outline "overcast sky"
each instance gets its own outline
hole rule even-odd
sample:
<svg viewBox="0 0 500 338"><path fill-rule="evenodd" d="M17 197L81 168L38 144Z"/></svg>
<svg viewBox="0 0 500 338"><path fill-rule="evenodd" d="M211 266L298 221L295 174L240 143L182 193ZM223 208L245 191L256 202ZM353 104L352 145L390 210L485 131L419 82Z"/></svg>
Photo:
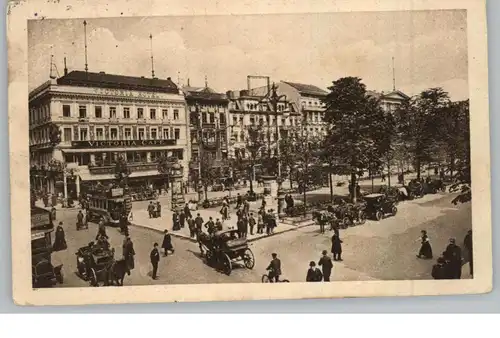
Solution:
<svg viewBox="0 0 500 338"><path fill-rule="evenodd" d="M456 100L468 98L467 65L467 36L465 11L424 11L420 12L383 12L283 15L171 17L87 19L88 63L89 71L151 77L150 46L149 34L153 35L155 75L160 78L171 77L176 83L179 75L183 85L189 77L192 86L203 86L205 74L208 78L209 86L220 92L246 88L246 75L268 75L274 81L284 80L312 84L326 89L335 80L344 76L359 76L371 90L388 91L392 90L392 56L395 58L396 88L412 96L425 88L441 86ZM84 42L83 20L31 20L28 25L29 67L29 90L49 79L50 57L52 53L60 75L63 75L63 58L67 57L68 70L84 70Z"/></svg>

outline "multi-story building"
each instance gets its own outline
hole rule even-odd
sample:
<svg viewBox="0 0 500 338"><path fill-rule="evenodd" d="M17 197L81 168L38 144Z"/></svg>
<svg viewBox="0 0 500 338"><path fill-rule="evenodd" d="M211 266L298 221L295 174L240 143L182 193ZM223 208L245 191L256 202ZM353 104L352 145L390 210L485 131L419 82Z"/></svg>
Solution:
<svg viewBox="0 0 500 338"><path fill-rule="evenodd" d="M247 127L252 126L259 127L262 131L263 141L268 143L268 147L262 149L263 154L270 149L274 157L277 141L281 138L287 137L289 130L301 123L297 107L287 100L281 100L277 104L277 111L275 111L267 95L267 86L266 89L258 88L249 90L233 91L229 91L227 95L229 99L229 121L231 128L231 139L232 143L231 156L245 158L249 156L246 146L247 138Z"/></svg>
<svg viewBox="0 0 500 338"><path fill-rule="evenodd" d="M205 87L195 87L187 86L183 88L189 114L189 121L191 146L190 177L194 179L199 175L200 165L200 154L207 156L220 163L224 160L228 158L228 141L230 138L230 127L228 123L229 117L228 100L225 94L218 93L206 85Z"/></svg>
<svg viewBox="0 0 500 338"><path fill-rule="evenodd" d="M65 69L65 75L57 79L53 78L32 91L29 95L30 160L32 165L32 185L37 189L41 189L51 192L64 192L65 197L69 195L76 197L79 193L81 184L99 181L103 183L114 179L114 163L119 156L125 158L131 171L129 178L129 186L149 184L159 188L165 181L159 174L155 161L162 156L176 156L184 168L184 178L187 179L190 154L190 136L184 95L169 77L165 80L154 78L135 77L78 71L68 73ZM54 160L71 169L71 173L52 177L35 177L39 171L46 172ZM50 141L53 130L59 131L60 143Z"/></svg>
<svg viewBox="0 0 500 338"><path fill-rule="evenodd" d="M280 95L284 95L300 109L300 117L304 123L305 131L310 135L320 137L326 134L326 126L323 120L325 108L323 101L327 94L326 91L314 85L290 82L286 81L281 81L278 85L278 92Z"/></svg>

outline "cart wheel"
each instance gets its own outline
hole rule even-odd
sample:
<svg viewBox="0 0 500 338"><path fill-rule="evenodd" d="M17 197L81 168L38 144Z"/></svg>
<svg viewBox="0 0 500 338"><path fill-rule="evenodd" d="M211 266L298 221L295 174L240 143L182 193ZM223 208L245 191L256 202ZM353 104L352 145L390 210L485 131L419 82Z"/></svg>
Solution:
<svg viewBox="0 0 500 338"><path fill-rule="evenodd" d="M90 277L89 275L90 285L93 286L98 286L98 282L96 272L93 267L92 269L91 267L90 272Z"/></svg>
<svg viewBox="0 0 500 338"><path fill-rule="evenodd" d="M365 212L361 211L360 211L358 215L358 220L359 224L363 225L366 221L366 216Z"/></svg>
<svg viewBox="0 0 500 338"><path fill-rule="evenodd" d="M249 249L247 248L243 254L243 260L246 268L249 269L253 269L253 268L255 264L255 260L253 252Z"/></svg>
<svg viewBox="0 0 500 338"><path fill-rule="evenodd" d="M263 274L261 279L262 283L268 283L270 282L269 278L267 274Z"/></svg>
<svg viewBox="0 0 500 338"><path fill-rule="evenodd" d="M224 273L229 276L231 274L232 268L232 264L230 259L228 255L226 254L222 254L221 259L222 268Z"/></svg>
<svg viewBox="0 0 500 338"><path fill-rule="evenodd" d="M392 216L395 216L396 215L398 210L397 207L393 206L395 207L392 207L391 212Z"/></svg>
<svg viewBox="0 0 500 338"><path fill-rule="evenodd" d="M375 217L377 221L380 221L382 219L383 215L381 211L377 211L375 214Z"/></svg>

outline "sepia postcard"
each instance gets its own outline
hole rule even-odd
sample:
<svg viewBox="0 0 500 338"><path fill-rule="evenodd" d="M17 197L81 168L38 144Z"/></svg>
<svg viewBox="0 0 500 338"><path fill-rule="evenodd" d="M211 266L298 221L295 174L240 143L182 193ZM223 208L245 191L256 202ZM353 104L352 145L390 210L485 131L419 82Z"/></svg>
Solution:
<svg viewBox="0 0 500 338"><path fill-rule="evenodd" d="M17 305L74 305L116 303L180 302L470 294L492 291L492 260L486 2L457 0L313 1L162 1L10 1L8 11L9 122L13 282L13 298Z"/></svg>

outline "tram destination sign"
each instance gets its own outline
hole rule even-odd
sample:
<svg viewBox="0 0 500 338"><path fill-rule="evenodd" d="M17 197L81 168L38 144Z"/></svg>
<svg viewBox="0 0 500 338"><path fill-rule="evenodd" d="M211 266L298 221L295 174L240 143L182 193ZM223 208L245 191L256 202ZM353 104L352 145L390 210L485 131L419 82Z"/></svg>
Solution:
<svg viewBox="0 0 500 338"><path fill-rule="evenodd" d="M176 139L162 139L158 140L117 140L95 141L71 141L72 148L76 148L80 149L85 148L111 148L130 147L153 146L171 146L176 145Z"/></svg>

